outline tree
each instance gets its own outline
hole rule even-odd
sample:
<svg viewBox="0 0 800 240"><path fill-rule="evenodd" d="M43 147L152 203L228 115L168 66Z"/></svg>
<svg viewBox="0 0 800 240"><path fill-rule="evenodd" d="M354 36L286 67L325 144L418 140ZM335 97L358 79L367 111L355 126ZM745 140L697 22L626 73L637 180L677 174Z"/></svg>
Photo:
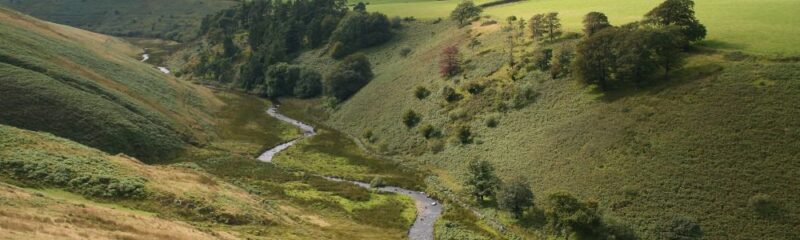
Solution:
<svg viewBox="0 0 800 240"><path fill-rule="evenodd" d="M366 12L366 4L363 2L358 2L353 8L354 11L362 12Z"/></svg>
<svg viewBox="0 0 800 240"><path fill-rule="evenodd" d="M299 77L296 81L295 86L293 92L293 96L300 98L309 98L318 96L322 91L322 78L321 74L311 69L305 68L301 68Z"/></svg>
<svg viewBox="0 0 800 240"><path fill-rule="evenodd" d="M262 92L263 95L269 98L276 98L292 94L295 84L295 80L299 78L300 70L298 67L285 63L279 63L269 67L265 74L266 78L265 79L264 88Z"/></svg>
<svg viewBox="0 0 800 240"><path fill-rule="evenodd" d="M488 161L482 160L474 160L469 163L467 168L468 172L467 179L465 183L470 189L470 194L476 197L476 201L481 202L487 197L494 197L496 191L500 183L499 178L495 175L493 166Z"/></svg>
<svg viewBox="0 0 800 240"><path fill-rule="evenodd" d="M408 128L412 128L416 126L421 120L421 118L417 113L412 110L408 110L403 116L403 122Z"/></svg>
<svg viewBox="0 0 800 240"><path fill-rule="evenodd" d="M460 70L460 57L458 48L455 46L451 46L446 48L442 51L439 64L440 66L440 73L442 77L451 77L457 74Z"/></svg>
<svg viewBox="0 0 800 240"><path fill-rule="evenodd" d="M544 23L547 30L547 34L551 42L555 40L556 37L558 37L562 34L561 27L560 19L558 17L558 13L556 12L552 12L547 14L544 18Z"/></svg>
<svg viewBox="0 0 800 240"><path fill-rule="evenodd" d="M371 69L371 65L365 55L361 54L354 54L343 59L329 74L326 79L325 87L328 94L334 97L339 101L343 101L351 96L368 83L374 77Z"/></svg>
<svg viewBox="0 0 800 240"><path fill-rule="evenodd" d="M613 26L609 22L608 18L604 13L596 12L590 12L584 17L583 22L584 27L583 30L585 37L590 37L594 34L605 28Z"/></svg>
<svg viewBox="0 0 800 240"><path fill-rule="evenodd" d="M699 224L694 220L679 216L675 216L668 220L660 226L660 239L669 240L693 240L702 239L704 234Z"/></svg>
<svg viewBox="0 0 800 240"><path fill-rule="evenodd" d="M657 25L658 26L667 26L674 25L679 26L681 32L689 42L693 42L701 40L705 38L707 32L705 26L698 21L695 17L694 6L694 2L691 0L666 0L658 6L645 15L645 22Z"/></svg>
<svg viewBox="0 0 800 240"><path fill-rule="evenodd" d="M466 0L457 5L457 7L451 12L450 17L451 19L459 22L459 25L464 25L464 22L473 18L479 17L482 10L480 7L478 7L471 1Z"/></svg>
<svg viewBox="0 0 800 240"><path fill-rule="evenodd" d="M545 211L548 221L550 229L558 236L564 235L568 240L573 233L580 233L584 235L598 236L604 228L596 204L591 202L582 202L567 192L557 192L547 196L547 207Z"/></svg>
<svg viewBox="0 0 800 240"><path fill-rule="evenodd" d="M521 178L517 178L502 188L498 195L498 203L500 207L510 211L516 219L520 219L525 209L534 206L534 196L527 181Z"/></svg>
<svg viewBox="0 0 800 240"><path fill-rule="evenodd" d="M587 84L596 84L603 91L610 89L611 80L611 71L616 63L614 51L614 43L618 30L614 28L607 28L582 41L577 45L576 56L573 66L573 71L581 81Z"/></svg>
<svg viewBox="0 0 800 240"><path fill-rule="evenodd" d="M558 48L554 51L553 60L550 68L550 72L551 78L556 79L568 75L570 71L570 66L572 62L574 57L574 53L572 49L565 44Z"/></svg>
<svg viewBox="0 0 800 240"><path fill-rule="evenodd" d="M535 68L541 71L547 71L551 66L551 62L553 55L553 50L548 48L541 48L536 50L533 54L533 64Z"/></svg>
<svg viewBox="0 0 800 240"><path fill-rule="evenodd" d="M391 31L391 23L386 15L379 13L368 13L355 11L347 14L339 23L337 27L331 34L330 42L331 44L331 56L336 59L341 58L358 50L363 48L375 46L383 43L389 40L393 35Z"/></svg>
<svg viewBox="0 0 800 240"><path fill-rule="evenodd" d="M540 40L544 36L546 27L545 24L545 15L543 14L537 14L533 16L532 16L530 20L529 21L528 26L531 32L531 35L534 40Z"/></svg>
<svg viewBox="0 0 800 240"><path fill-rule="evenodd" d="M238 51L239 50L234 43L231 37L227 36L226 36L223 41L223 56L227 58L233 57Z"/></svg>

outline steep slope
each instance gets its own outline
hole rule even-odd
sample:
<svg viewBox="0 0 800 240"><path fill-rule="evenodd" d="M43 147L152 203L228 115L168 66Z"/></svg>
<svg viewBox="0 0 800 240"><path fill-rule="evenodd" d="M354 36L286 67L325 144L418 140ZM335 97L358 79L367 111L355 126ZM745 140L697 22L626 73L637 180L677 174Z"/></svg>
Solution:
<svg viewBox="0 0 800 240"><path fill-rule="evenodd" d="M124 1L104 0L96 1L74 0L39 0L35 1L13 0L0 0L0 5L20 11L44 20L116 36L146 37L168 39L180 41L190 40L195 37L203 18L208 15L235 5L238 2L231 0L180 0L164 1L154 0Z"/></svg>
<svg viewBox="0 0 800 240"><path fill-rule="evenodd" d="M798 98L800 91L800 63L774 61L756 57L739 58L724 52L711 51L693 54L684 68L671 80L651 88L603 94L569 79L554 80L536 73L514 83L505 75L506 35L498 24L481 26L479 22L462 30L448 24L422 21L407 27L392 43L366 51L374 67L376 78L331 115L328 123L355 136L371 130L374 148L436 166L440 182L456 190L460 190L467 161L478 158L491 161L505 180L518 176L529 179L539 200L552 191L567 190L582 198L597 200L606 214L632 226L643 239L657 238L659 225L676 215L697 219L709 239L792 239L800 237L800 206L794 198L800 190L800 164L797 160L800 149ZM475 137L472 144L461 145L452 139L424 139L417 128L409 128L402 124L402 116L409 108L422 116L421 126L428 124L443 130L447 137L455 136L453 125L464 124L470 127ZM438 75L438 58L442 49L452 45L460 46L465 62L465 78L443 79ZM506 112L498 112L493 107L498 103L493 94L508 88L528 88L537 94L532 103ZM313 52L300 57L302 63L325 69L332 63ZM459 102L447 103L441 93L442 86L452 86L465 97ZM414 97L414 89L419 86L429 89L434 94L422 100ZM467 93L467 83L478 83L489 87L481 93ZM775 212L765 213L752 204L766 201ZM471 37L483 43L474 50L466 47ZM486 122L490 117L499 121L498 127L487 127ZM409 57L403 57L399 51L404 48L413 49Z"/></svg>
<svg viewBox="0 0 800 240"><path fill-rule="evenodd" d="M199 229L180 221L209 221L215 230L223 228L212 223L237 224L279 224L287 222L269 208L261 206L260 198L203 172L195 170L191 165L179 166L149 166L124 155L111 156L97 150L54 136L0 125L0 180L14 185L39 188L40 190L22 189L2 183L2 197L3 203L0 231L9 233L9 236L44 238L49 235L58 234L70 238L82 238L120 234L138 239L169 237L191 239L195 237L211 238L212 229ZM155 232L148 230L162 224L175 227L177 231L165 231ZM56 224L49 225L43 219L52 219ZM77 208L80 203L85 208Z"/></svg>
<svg viewBox="0 0 800 240"><path fill-rule="evenodd" d="M35 130L49 132L112 153L124 153L150 161L168 157L189 144L201 144L207 137L203 130L209 123L208 110L216 108L220 103L208 90L179 81L136 59L140 50L118 39L69 27L41 21L10 10L0 9L0 95L0 123Z"/></svg>

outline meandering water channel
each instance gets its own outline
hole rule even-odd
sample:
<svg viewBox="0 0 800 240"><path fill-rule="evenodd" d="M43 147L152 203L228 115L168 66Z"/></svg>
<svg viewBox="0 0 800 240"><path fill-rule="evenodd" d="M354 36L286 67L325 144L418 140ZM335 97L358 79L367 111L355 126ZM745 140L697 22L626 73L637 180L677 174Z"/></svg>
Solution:
<svg viewBox="0 0 800 240"><path fill-rule="evenodd" d="M410 240L433 240L433 230L435 221L441 214L443 210L441 204L437 201L429 197L425 193L392 186L375 188L376 190L401 194L409 196L415 201L417 216L415 221L407 233ZM303 131L303 136L288 142L284 143L266 151L257 158L260 161L271 163L274 156L292 146L302 139L312 137L316 134L315 128L312 126L288 117L278 112L277 108L274 106L267 110L267 114L275 118L293 125L297 127ZM341 182L346 182L366 188L371 188L368 183L346 180L339 178L327 176L322 176L327 180Z"/></svg>

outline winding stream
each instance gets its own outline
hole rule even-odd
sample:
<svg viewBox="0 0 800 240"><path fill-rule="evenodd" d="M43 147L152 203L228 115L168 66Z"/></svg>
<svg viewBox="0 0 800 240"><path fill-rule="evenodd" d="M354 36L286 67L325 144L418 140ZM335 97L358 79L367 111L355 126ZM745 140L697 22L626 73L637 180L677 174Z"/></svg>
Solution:
<svg viewBox="0 0 800 240"><path fill-rule="evenodd" d="M441 214L443 210L441 205L435 200L427 196L425 193L392 186L375 188L380 191L397 193L409 196L415 201L417 216L415 221L407 233L410 240L433 240L433 230L435 221ZM275 106L268 108L267 114L275 118L293 125L297 127L303 131L303 137L284 143L266 151L258 157L259 161L271 163L274 156L284 150L290 147L303 139L317 135L314 127L291 118L279 113ZM327 180L341 182L347 182L365 188L370 188L369 183L346 180L340 178L323 176Z"/></svg>

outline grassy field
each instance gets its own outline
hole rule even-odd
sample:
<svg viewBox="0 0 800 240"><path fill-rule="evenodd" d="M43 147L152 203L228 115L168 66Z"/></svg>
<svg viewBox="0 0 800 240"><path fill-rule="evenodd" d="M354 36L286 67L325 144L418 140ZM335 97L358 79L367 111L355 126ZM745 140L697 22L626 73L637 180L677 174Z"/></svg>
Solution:
<svg viewBox="0 0 800 240"><path fill-rule="evenodd" d="M41 19L102 33L119 36L143 37L167 39L182 41L194 38L198 31L202 20L205 16L230 7L236 5L236 1L228 0L185 0L163 1L154 0L138 1L113 1L109 0L99 1L70 0L24 1L12 0L0 0L0 6L9 7Z"/></svg>
<svg viewBox="0 0 800 240"><path fill-rule="evenodd" d="M552 80L533 74L518 82L512 82L504 74L504 35L498 25L480 26L476 24L461 30L450 24L419 21L405 27L402 33L390 43L366 51L377 77L372 82L333 112L326 122L336 128L358 137L369 128L378 140L371 147L397 153L404 157L441 168L435 171L442 183L459 191L466 162L472 159L490 160L504 179L520 176L530 179L538 200L553 191L568 190L583 199L597 200L606 215L630 226L644 239L654 238L659 224L672 214L698 219L709 239L798 238L800 210L793 197L798 190L798 145L797 100L800 65L794 62L776 62L755 57L735 58L723 52L710 51L695 53L687 59L687 65L670 81L647 89L601 94L570 79ZM410 129L401 123L402 113L411 108L422 116L422 125L431 124L451 137L455 123L470 126L475 137L473 144L461 145L447 139L424 140L417 127ZM466 77L444 80L438 76L438 54L445 46L460 45L466 64ZM516 110L497 112L493 108L492 92L526 87L537 93L535 101ZM779 212L773 215L759 213L749 203L764 194ZM300 62L325 70L332 62L312 52L300 57ZM464 95L464 100L447 104L440 93L443 86L452 86ZM481 94L470 94L465 91L465 83L476 82L492 86ZM434 93L422 101L414 97L414 90L419 85ZM472 51L465 46L469 39L478 36L483 45ZM499 125L493 128L485 126L489 117L497 118ZM398 53L405 47L413 49L407 58Z"/></svg>
<svg viewBox="0 0 800 240"><path fill-rule="evenodd" d="M150 161L168 158L188 144L201 144L209 138L206 128L212 123L208 112L222 105L207 89L177 80L138 60L141 50L119 39L74 28L42 21L5 9L0 9L0 73L0 89L1 123L23 128L50 132L111 153L124 153Z"/></svg>
<svg viewBox="0 0 800 240"><path fill-rule="evenodd" d="M795 36L800 35L800 29L797 25L795 9L800 9L800 2L791 0L696 0L697 18L707 26L709 35L703 44L717 48L743 51L751 53L771 55L800 55L800 41ZM518 17L529 18L534 14L554 11L559 12L564 28L570 31L578 31L581 27L581 21L586 12L599 11L607 15L612 24L617 25L639 20L648 11L663 1L657 0L627 1L623 0L598 0L594 1L574 0L528 0L516 3L501 5L485 9L484 14L500 19L513 15ZM390 16L414 16L418 18L446 18L460 0L434 1L418 1L384 0L382 1L369 1L368 10L382 12ZM487 1L475 1L481 3Z"/></svg>

